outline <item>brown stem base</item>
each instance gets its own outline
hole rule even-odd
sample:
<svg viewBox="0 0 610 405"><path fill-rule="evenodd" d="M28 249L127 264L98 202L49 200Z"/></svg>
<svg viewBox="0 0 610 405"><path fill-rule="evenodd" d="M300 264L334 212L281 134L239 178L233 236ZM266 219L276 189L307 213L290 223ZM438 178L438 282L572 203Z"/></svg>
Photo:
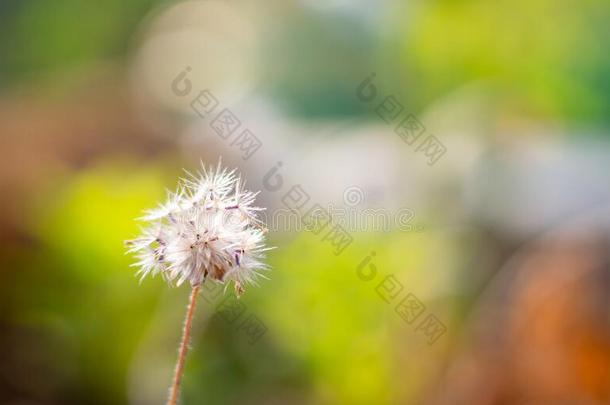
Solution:
<svg viewBox="0 0 610 405"><path fill-rule="evenodd" d="M200 289L199 285L193 287L191 293L184 324L182 338L179 350L179 354L175 368L172 385L170 389L170 394L166 405L176 405L177 402L182 375L189 342L193 315L195 309L197 296Z"/></svg>

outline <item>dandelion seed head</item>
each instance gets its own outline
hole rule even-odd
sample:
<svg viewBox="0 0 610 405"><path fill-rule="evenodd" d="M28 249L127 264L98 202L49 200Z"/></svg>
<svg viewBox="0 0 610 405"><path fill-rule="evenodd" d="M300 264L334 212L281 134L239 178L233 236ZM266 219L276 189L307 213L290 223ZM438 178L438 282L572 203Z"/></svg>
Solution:
<svg viewBox="0 0 610 405"><path fill-rule="evenodd" d="M233 281L236 294L240 295L244 290L244 285L255 283L261 272L269 269L264 263L265 245L265 231L256 214L263 209L253 205L257 194L246 190L243 182L235 172L222 168L220 162L215 168L202 166L201 170L193 174L187 172L187 177L180 180L177 191L169 192L165 202L148 211L139 219L146 224L137 238L126 242L127 252L135 255L137 262L132 265L139 267L138 274L142 279L149 275L154 276L160 273L171 284L180 285L188 281L193 287L209 279L219 283L227 283Z"/></svg>

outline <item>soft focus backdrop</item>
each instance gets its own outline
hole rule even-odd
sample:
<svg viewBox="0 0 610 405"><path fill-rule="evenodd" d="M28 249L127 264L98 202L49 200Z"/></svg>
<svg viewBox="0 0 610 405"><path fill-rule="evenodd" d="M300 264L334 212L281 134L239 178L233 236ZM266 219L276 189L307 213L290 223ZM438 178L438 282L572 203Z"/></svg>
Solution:
<svg viewBox="0 0 610 405"><path fill-rule="evenodd" d="M610 51L610 4L603 0L421 1L316 0L266 1L155 1L0 1L0 196L0 402L8 404L164 404L176 355L188 288L168 288L161 278L138 281L122 243L138 233L137 217L174 187L183 169L196 170L201 161L237 167L260 194L273 250L267 260L274 270L236 304L217 290L204 291L196 313L192 350L187 361L182 402L193 404L610 404ZM304 229L303 220L317 203L333 218L321 232ZM243 310L236 315L223 309L231 304Z"/></svg>

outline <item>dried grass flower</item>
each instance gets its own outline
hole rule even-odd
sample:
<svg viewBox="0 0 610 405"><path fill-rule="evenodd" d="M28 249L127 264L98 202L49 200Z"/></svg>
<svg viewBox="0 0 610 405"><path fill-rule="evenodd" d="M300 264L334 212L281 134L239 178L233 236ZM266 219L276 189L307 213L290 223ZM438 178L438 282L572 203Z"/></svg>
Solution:
<svg viewBox="0 0 610 405"><path fill-rule="evenodd" d="M243 292L245 285L256 281L268 267L263 262L265 251L265 230L256 215L263 209L253 205L257 194L244 189L244 181L233 171L222 168L220 160L215 168L202 166L201 171L194 174L188 173L186 178L181 179L176 192L168 192L167 200L156 208L147 211L141 220L146 222L138 238L127 241L128 253L134 253L139 260L132 265L139 267L138 273L142 279L148 275L154 276L160 274L172 285L181 285L188 280L192 289L187 309L177 362L167 404L176 405L187 351L196 300L201 284L207 280L227 285L232 281L238 298Z"/></svg>
<svg viewBox="0 0 610 405"><path fill-rule="evenodd" d="M170 284L179 286L187 280L193 287L208 279L221 283L234 282L236 293L241 293L246 284L255 283L261 272L269 268L263 263L265 249L265 230L256 214L263 209L253 205L257 194L246 190L241 179L232 171L222 168L220 162L215 168L202 166L202 170L194 174L188 173L186 178L181 179L176 192L168 192L167 200L156 208L147 211L141 219L147 223L139 237L125 242L129 247L128 252L135 254L138 260L133 266L139 267L138 273L142 278L161 274Z"/></svg>

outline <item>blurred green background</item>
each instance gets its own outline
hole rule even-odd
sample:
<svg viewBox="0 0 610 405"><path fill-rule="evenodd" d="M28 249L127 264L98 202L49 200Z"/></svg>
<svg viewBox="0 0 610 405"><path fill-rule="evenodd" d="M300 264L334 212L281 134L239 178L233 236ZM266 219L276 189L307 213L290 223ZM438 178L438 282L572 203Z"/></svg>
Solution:
<svg viewBox="0 0 610 405"><path fill-rule="evenodd" d="M138 282L122 243L138 233L137 217L174 187L182 169L222 160L240 169L271 213L282 207L281 198L292 184L300 183L320 205L341 201L345 187L357 185L366 197L362 207L396 210L407 206L416 213L412 229L353 229L354 242L338 257L320 237L305 231L269 228L271 276L240 298L263 323L267 332L253 344L246 331L216 315L218 302L200 298L183 387L182 403L248 404L543 403L608 403L610 399L610 349L607 244L610 104L610 3L601 0L467 1L208 1L164 2L149 0L107 1L99 4L72 0L9 1L0 2L0 134L2 138L0 236L0 402L10 404L164 404L174 363L188 289L167 287L160 278ZM171 82L188 65L193 89L208 89L261 139L263 147L249 160L208 128L211 117L198 117L185 98L172 93ZM374 71L379 96L392 95L448 148L435 166L399 138L356 93L357 86ZM395 312L397 303L410 291L425 304L425 314L410 325ZM280 193L265 189L262 178L277 161L283 161L286 184ZM426 314L434 314L448 330L432 344L417 326ZM405 287L398 298L387 304L376 289L391 274ZM360 279L356 269L373 250L377 274L371 282ZM568 222L580 230L563 234Z"/></svg>

